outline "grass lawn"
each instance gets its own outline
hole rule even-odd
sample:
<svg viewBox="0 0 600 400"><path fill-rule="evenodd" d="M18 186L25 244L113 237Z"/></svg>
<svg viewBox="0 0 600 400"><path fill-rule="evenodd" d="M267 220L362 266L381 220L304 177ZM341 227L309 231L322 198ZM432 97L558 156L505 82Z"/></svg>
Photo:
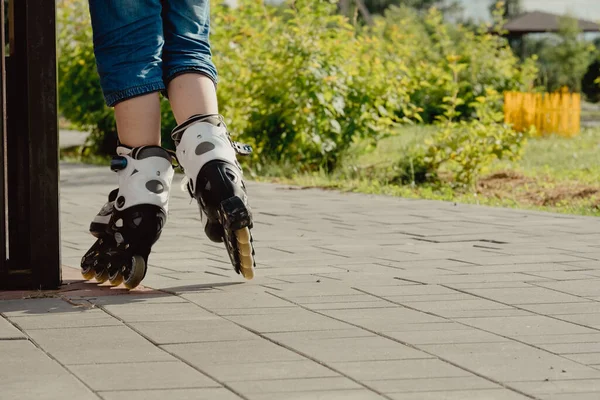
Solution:
<svg viewBox="0 0 600 400"><path fill-rule="evenodd" d="M388 182L395 163L404 157L403 149L416 146L428 136L434 133L436 128L431 126L404 127L397 135L380 141L376 148L369 149L363 144L356 145L340 171L331 175L320 173L295 175L282 172L281 168L271 168L258 175L247 173L249 179L310 187L330 188L339 190L417 198L551 211L565 213L600 216L600 128L584 129L577 138L564 138L556 136L529 139L522 159L515 163L497 162L484 172L476 186L469 189L455 190L448 185L400 186ZM62 149L61 157L64 161L83 162L108 165L108 158L87 155L82 157L79 148ZM287 179L281 176L294 176Z"/></svg>
<svg viewBox="0 0 600 400"><path fill-rule="evenodd" d="M497 162L488 169L473 188L466 190L453 190L449 185L413 187L409 185L401 186L386 183L386 177L396 161L403 157L403 148L419 143L434 131L435 127L410 127L402 130L399 135L380 141L376 149L362 154L357 147L353 157L348 160L339 173L329 177L322 173L307 175L298 175L291 179L274 177L256 177L260 179L311 187L333 188L342 190L393 195L414 198L431 199L509 207L544 210L557 212L600 216L600 128L583 130L577 138L564 138L556 136L529 139L523 158L517 163Z"/></svg>

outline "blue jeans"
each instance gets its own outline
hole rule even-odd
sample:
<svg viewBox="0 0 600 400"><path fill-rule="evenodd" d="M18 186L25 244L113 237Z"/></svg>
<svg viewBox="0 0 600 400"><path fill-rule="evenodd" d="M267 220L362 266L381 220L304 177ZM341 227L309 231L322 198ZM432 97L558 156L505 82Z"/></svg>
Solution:
<svg viewBox="0 0 600 400"><path fill-rule="evenodd" d="M104 97L108 106L113 106L119 102L137 96L158 91L164 91L170 81L179 74L192 72L206 75L217 84L217 72L212 60L209 39L210 22L209 17L210 9L208 0L89 0L93 32L94 51Z"/></svg>

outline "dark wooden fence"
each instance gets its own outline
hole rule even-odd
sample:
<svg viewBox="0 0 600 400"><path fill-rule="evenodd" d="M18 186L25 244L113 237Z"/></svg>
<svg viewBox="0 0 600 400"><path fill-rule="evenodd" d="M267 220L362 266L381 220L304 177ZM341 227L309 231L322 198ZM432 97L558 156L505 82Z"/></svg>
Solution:
<svg viewBox="0 0 600 400"><path fill-rule="evenodd" d="M0 118L2 139L0 144L0 186L1 190L0 203L0 289L50 289L58 287L61 283L60 262L58 136L57 115L57 82L56 53L55 2L51 0L9 0L7 8L2 3L2 42L6 44L2 49L1 101L3 118ZM5 35L5 14L8 21L8 41Z"/></svg>

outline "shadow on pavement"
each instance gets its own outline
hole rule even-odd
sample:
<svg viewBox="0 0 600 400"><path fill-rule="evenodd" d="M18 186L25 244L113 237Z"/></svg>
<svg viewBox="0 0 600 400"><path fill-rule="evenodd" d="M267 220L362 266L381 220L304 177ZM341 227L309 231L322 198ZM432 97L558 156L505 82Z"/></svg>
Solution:
<svg viewBox="0 0 600 400"><path fill-rule="evenodd" d="M100 285L90 281L84 281L80 275L79 270L71 267L63 266L63 285L56 290L0 291L0 313L12 313L16 312L28 315L35 315L53 313L62 313L79 312L94 308L98 305L110 305L147 302L153 299L172 297L178 294L193 292L209 291L216 288L242 284L245 282L223 282L167 287L156 289L140 286L134 290L129 290L123 287L111 287L107 284Z"/></svg>

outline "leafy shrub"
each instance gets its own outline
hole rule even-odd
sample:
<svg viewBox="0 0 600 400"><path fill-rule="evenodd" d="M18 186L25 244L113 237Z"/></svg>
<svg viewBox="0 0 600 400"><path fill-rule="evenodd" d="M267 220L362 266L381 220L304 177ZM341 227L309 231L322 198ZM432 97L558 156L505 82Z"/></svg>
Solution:
<svg viewBox="0 0 600 400"><path fill-rule="evenodd" d="M496 160L516 161L521 157L526 140L526 135L515 131L508 125L503 123L503 113L494 109L501 96L495 89L488 89L484 96L478 97L469 107L475 110L475 117L469 120L456 120L460 115L456 108L464 103L458 95L460 88L458 80L459 73L466 68L465 64L451 63L450 67L454 75L454 94L444 99L444 114L438 117L440 128L439 132L419 147L410 152L408 157L399 161L397 168L399 172L396 177L396 182L407 183L437 182L442 169L451 175L451 184L464 186L474 183L480 172Z"/></svg>
<svg viewBox="0 0 600 400"><path fill-rule="evenodd" d="M391 77L396 66L386 62L383 55L375 53L369 45L375 40L358 34L345 18L336 14L336 4L323 1L296 1L282 12L265 6L259 1L243 0L237 9L221 7L215 11L215 33L212 38L215 60L220 70L221 82L219 87L221 108L226 117L234 121L233 129L240 132L241 139L250 143L256 150L254 164L258 167L272 162L297 164L297 170L332 169L357 137L376 139L388 131L398 118L395 111L406 107L405 114L410 115L407 89Z"/></svg>
<svg viewBox="0 0 600 400"><path fill-rule="evenodd" d="M539 79L548 91L557 91L566 86L572 92L581 92L583 79L589 67L598 58L598 51L592 43L585 40L579 27L577 19L568 16L560 18L558 34L541 41L539 55L541 70Z"/></svg>
<svg viewBox="0 0 600 400"><path fill-rule="evenodd" d="M58 89L60 110L64 117L80 129L92 132L89 139L91 146L90 151L97 153L105 153L113 152L116 138L116 129L113 113L105 104L95 66L95 59L93 51L92 33L87 2L78 0L60 0L57 9L57 28L58 72L59 76Z"/></svg>
<svg viewBox="0 0 600 400"><path fill-rule="evenodd" d="M60 113L79 129L90 132L85 152L104 155L114 153L117 137L117 132L113 109L106 106L100 85L93 48L92 32L87 0L59 0L57 10L57 28L58 72L59 76L58 85ZM175 125L168 102L164 100L161 104L162 119L166 122L162 127L163 146L174 149L170 134L171 130Z"/></svg>
<svg viewBox="0 0 600 400"><path fill-rule="evenodd" d="M591 102L596 103L600 101L600 58L590 65L586 73L583 78L582 83L582 91L585 95L587 100Z"/></svg>
<svg viewBox="0 0 600 400"><path fill-rule="evenodd" d="M487 89L491 88L499 92L510 91L526 91L532 88L537 71L534 59L528 59L521 63L511 50L506 39L499 35L489 32L490 27L483 25L475 30L459 25L452 25L444 22L442 13L432 8L424 17L420 17L415 11L408 8L393 7L386 13L385 20L376 22L376 27L387 40L395 45L397 57L408 65L411 80L415 82L415 90L410 92L410 102L421 111L421 116L425 122L434 122L436 118L444 113L444 98L453 94L453 75L450 69L452 63L458 61L465 66L457 75L460 86L457 96L463 101L457 108L462 119L469 119L475 115L475 109L471 106L477 97L486 95ZM498 30L502 23L501 16L497 11L494 29ZM499 111L502 107L502 103L499 99L493 107Z"/></svg>
<svg viewBox="0 0 600 400"><path fill-rule="evenodd" d="M294 165L296 171L334 170L356 139L367 139L373 141L394 133L397 123L434 122L447 111L443 106L454 96L452 119L478 119L477 99L492 91L528 89L536 71L532 61L520 64L502 37L445 23L440 12L432 9L425 17L406 8L391 8L384 17L377 17L371 27L352 26L344 16L338 15L335 2L320 0L291 0L282 7L266 6L262 0L241 0L235 9L220 4L213 8L213 33L211 37L214 59L220 74L218 94L220 107L236 139L248 142L256 149L251 164L258 172L269 164ZM59 0L59 46L61 111L67 118L81 127L93 130L96 145L115 133L112 111L104 105L96 73L86 1L82 0ZM163 145L173 148L169 134L175 123L167 101L163 100L161 108L163 125ZM501 110L501 98L493 97L486 100L486 105L496 112ZM452 71L454 64L461 64L460 70Z"/></svg>

